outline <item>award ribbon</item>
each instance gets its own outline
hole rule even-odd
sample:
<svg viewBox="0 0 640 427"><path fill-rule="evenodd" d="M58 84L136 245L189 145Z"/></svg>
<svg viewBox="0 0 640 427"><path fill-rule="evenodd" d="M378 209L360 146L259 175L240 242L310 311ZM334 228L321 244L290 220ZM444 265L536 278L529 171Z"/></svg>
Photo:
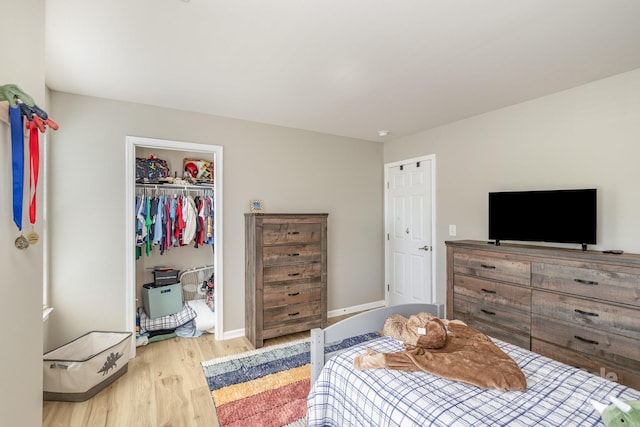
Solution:
<svg viewBox="0 0 640 427"><path fill-rule="evenodd" d="M24 133L22 116L19 108L9 107L12 147L12 169L13 191L13 219L20 232L22 231L22 215L23 201L24 179ZM29 242L21 233L14 243L16 248L23 250L29 246Z"/></svg>
<svg viewBox="0 0 640 427"><path fill-rule="evenodd" d="M36 244L39 238L33 227L36 221L36 198L39 170L39 138L37 126L32 124L28 127L30 132L29 137L30 163L30 188L31 196L29 212L30 222L32 224L32 231L26 236L30 244Z"/></svg>
<svg viewBox="0 0 640 427"><path fill-rule="evenodd" d="M22 229L22 209L24 181L24 137L22 116L19 108L9 107L12 148L12 168L13 190L13 219L20 232Z"/></svg>

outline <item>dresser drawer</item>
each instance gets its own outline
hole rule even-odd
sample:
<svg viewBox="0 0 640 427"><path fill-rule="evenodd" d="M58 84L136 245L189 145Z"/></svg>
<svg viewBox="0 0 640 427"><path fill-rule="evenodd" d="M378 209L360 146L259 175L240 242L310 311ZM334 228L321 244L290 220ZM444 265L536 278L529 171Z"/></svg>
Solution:
<svg viewBox="0 0 640 427"><path fill-rule="evenodd" d="M586 298L593 298L625 304L640 306L640 270L628 268L605 264L590 264L594 267L577 266L570 264L556 264L533 262L532 267L532 285L539 288L580 295Z"/></svg>
<svg viewBox="0 0 640 427"><path fill-rule="evenodd" d="M321 233L322 227L320 223L265 223L263 226L263 245L299 243L312 243L321 241Z"/></svg>
<svg viewBox="0 0 640 427"><path fill-rule="evenodd" d="M522 348L530 349L530 338L529 334L517 332L499 325L483 321L467 313L459 312L454 312L454 316L456 319L464 321L467 325L476 329L493 338L516 345Z"/></svg>
<svg viewBox="0 0 640 427"><path fill-rule="evenodd" d="M322 283L316 283L311 284L307 283L300 283L302 284L284 285L267 285L264 287L263 304L264 308L268 308L311 301L318 301L321 299L322 289Z"/></svg>
<svg viewBox="0 0 640 427"><path fill-rule="evenodd" d="M303 303L267 308L265 308L263 317L264 321L264 329L268 329L286 323L296 323L308 317L319 317L321 313L321 305L319 301L312 301Z"/></svg>
<svg viewBox="0 0 640 427"><path fill-rule="evenodd" d="M308 264L298 264L278 266L266 267L263 270L263 280L265 284L276 282L307 280L311 279L320 281L321 275L321 263L310 263Z"/></svg>
<svg viewBox="0 0 640 427"><path fill-rule="evenodd" d="M637 339L627 337L583 326L541 316L537 314L532 314L532 337L544 341L589 355L604 359L633 370L640 370L640 347Z"/></svg>
<svg viewBox="0 0 640 427"><path fill-rule="evenodd" d="M610 362L595 358L536 339L531 339L531 350L536 353L555 359L568 365L588 370L590 372L612 381L618 382L636 389L640 389L640 373L632 371L624 367L621 367Z"/></svg>
<svg viewBox="0 0 640 427"><path fill-rule="evenodd" d="M467 319L471 316L487 322L496 323L513 330L519 331L526 334L530 333L530 311L525 311L513 310L508 306L466 297L461 295L456 295L454 311Z"/></svg>
<svg viewBox="0 0 640 427"><path fill-rule="evenodd" d="M268 246L263 248L263 262L265 266L306 262L321 262L321 249L320 244L300 244L298 245L290 245Z"/></svg>
<svg viewBox="0 0 640 427"><path fill-rule="evenodd" d="M515 309L521 310L525 312L529 312L531 308L531 288L515 286L471 276L457 275L454 275L454 294L477 299L489 304L509 306Z"/></svg>
<svg viewBox="0 0 640 427"><path fill-rule="evenodd" d="M264 339L272 338L303 331L307 331L314 328L319 328L323 327L322 315L318 314L313 316L302 319L290 319L286 321L265 324L262 333Z"/></svg>
<svg viewBox="0 0 640 427"><path fill-rule="evenodd" d="M539 315L556 319L629 337L640 339L640 310L571 296L542 291L534 289L532 295L532 312Z"/></svg>
<svg viewBox="0 0 640 427"><path fill-rule="evenodd" d="M484 251L462 250L456 250L454 254L453 265L453 272L455 273L486 278L528 286L530 282L531 267L529 261L514 260L503 254Z"/></svg>

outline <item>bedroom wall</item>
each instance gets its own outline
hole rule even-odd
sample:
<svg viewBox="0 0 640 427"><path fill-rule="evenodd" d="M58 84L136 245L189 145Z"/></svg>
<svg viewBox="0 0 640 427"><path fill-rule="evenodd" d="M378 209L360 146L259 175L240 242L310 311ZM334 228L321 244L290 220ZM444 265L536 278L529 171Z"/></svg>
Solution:
<svg viewBox="0 0 640 427"><path fill-rule="evenodd" d="M328 307L335 310L383 300L382 181L382 144L378 143L181 111L52 92L51 107L61 128L51 143L51 197L50 204L51 252L50 273L54 311L51 316L51 345L59 344L90 330L122 330L124 326L124 298L125 262L123 251L125 242L124 225L129 216L125 212L124 190L125 156L125 136L129 135L224 146L224 196L223 228L224 240L224 325L226 332L244 328L244 213L249 211L249 199L263 198L266 212L329 212Z"/></svg>
<svg viewBox="0 0 640 427"><path fill-rule="evenodd" d="M0 226L0 268L3 274L0 303L0 321L4 326L2 340L2 354L0 366L0 410L3 425L40 426L42 419L42 340L43 334L42 309L43 246L41 242L23 251L17 250L13 244L19 233L12 219L12 187L10 127L0 118L0 141L2 165L0 169L0 204L2 211ZM35 99L39 106L46 108L44 76L44 0L24 0L10 3L11 19L4 19L0 28L0 37L3 41L3 59L0 68L0 85L16 84ZM29 169L27 156L25 171L26 188L23 209L23 229L30 231L28 208ZM41 218L42 186L39 186L37 231L42 237ZM0 113L6 120L6 109L1 109ZM45 181L41 175L40 184ZM28 22L28 31L24 30Z"/></svg>
<svg viewBox="0 0 640 427"><path fill-rule="evenodd" d="M487 239L487 195L489 191L594 187L598 190L598 217L597 244L589 249L621 249L627 252L640 253L640 186L640 166L640 69L639 69L528 102L491 112L384 144L384 163L435 153L437 161L436 193L437 201L437 298L440 303L445 301L446 277L446 255L444 241L451 239ZM457 237L448 237L448 224L457 224ZM577 245L557 245L571 248Z"/></svg>

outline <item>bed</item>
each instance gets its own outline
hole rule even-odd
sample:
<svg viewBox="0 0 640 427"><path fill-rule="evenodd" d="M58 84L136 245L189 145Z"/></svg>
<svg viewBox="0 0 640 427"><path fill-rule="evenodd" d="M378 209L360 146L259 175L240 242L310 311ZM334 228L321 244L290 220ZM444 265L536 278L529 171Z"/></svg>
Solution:
<svg viewBox="0 0 640 427"><path fill-rule="evenodd" d="M354 357L369 348L379 352L391 353L404 350L401 342L389 337L381 336L334 353L324 353L328 345L350 337L381 329L385 319L392 314L400 314L406 317L419 312L427 312L442 318L443 306L414 304L378 309L362 313L323 329L314 329L311 333L311 390L308 397L307 426L563 426L603 426L600 416L589 401L607 402L612 395L623 400L639 400L640 395L638 391L501 341L493 339L494 343L518 363L527 381L527 392L489 390L446 379L424 372L409 372L385 369L357 371L353 368Z"/></svg>

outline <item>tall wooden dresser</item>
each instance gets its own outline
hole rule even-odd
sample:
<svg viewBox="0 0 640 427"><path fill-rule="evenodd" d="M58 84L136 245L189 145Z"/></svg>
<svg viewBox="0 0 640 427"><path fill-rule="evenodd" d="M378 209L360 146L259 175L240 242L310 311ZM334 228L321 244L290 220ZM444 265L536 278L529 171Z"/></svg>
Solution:
<svg viewBox="0 0 640 427"><path fill-rule="evenodd" d="M245 335L254 347L262 347L265 339L271 338L327 325L327 222L328 214L245 214Z"/></svg>
<svg viewBox="0 0 640 427"><path fill-rule="evenodd" d="M515 244L503 244L496 246L483 241L447 241L447 317L460 319L490 336L509 342L571 365L580 367L612 380L640 389L640 254L605 254L599 251L586 251Z"/></svg>

